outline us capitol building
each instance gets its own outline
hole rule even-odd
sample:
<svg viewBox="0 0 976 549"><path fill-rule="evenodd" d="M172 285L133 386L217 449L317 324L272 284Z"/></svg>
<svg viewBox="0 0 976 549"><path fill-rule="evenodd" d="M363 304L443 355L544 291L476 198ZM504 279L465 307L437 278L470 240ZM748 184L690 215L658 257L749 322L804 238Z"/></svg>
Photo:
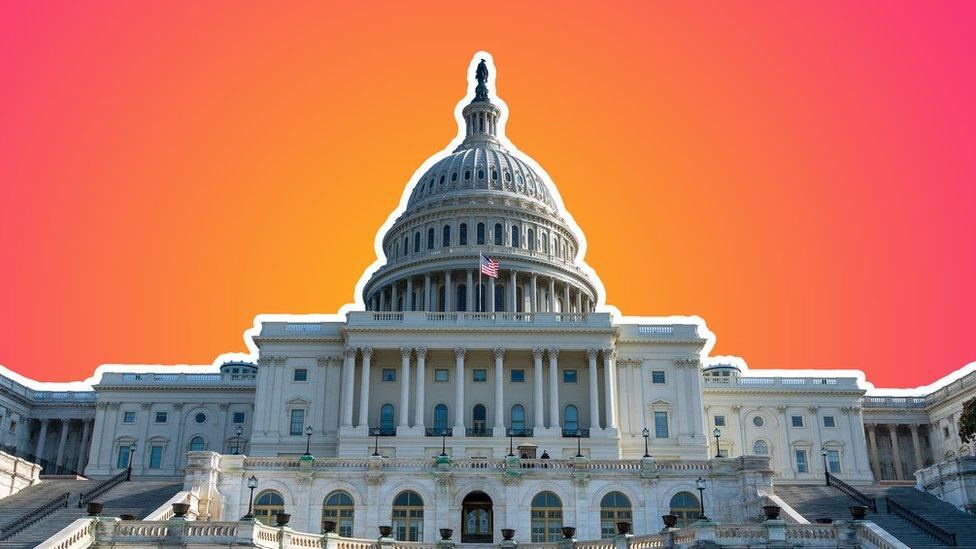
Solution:
<svg viewBox="0 0 976 549"><path fill-rule="evenodd" d="M603 303L602 283L582 260L586 246L546 174L503 137L507 110L493 95L493 71L481 61L458 113L462 131L449 151L428 161L412 180L401 206L381 232L381 257L359 284L359 306L329 317L260 318L248 335L256 358L194 369L102 367L90 390L61 390L9 373L0 380L0 443L6 453L41 465L46 473L79 473L96 480L130 469L133 479L172 479L192 493L197 520L233 521L249 513L271 525L277 512L288 512L294 530L319 534L330 520L342 537L375 539L378 525L390 525L395 540L435 542L440 528L451 528L454 543L499 543L505 529L515 530L521 543L557 542L568 525L585 541L615 536L618 522L629 522L635 534L659 532L662 515L676 515L679 529L705 514L717 524L750 523L771 501L796 514L779 490L824 484L825 472L851 486L914 484L965 510L971 501L965 490L949 493L937 471L970 455L972 449L959 441L957 418L976 387L973 375L960 375L929 394L881 396L867 394L862 378L825 371L809 377L758 376L739 360L707 356L714 338L699 319L624 317ZM482 274L482 255L497 263L497 277Z"/></svg>

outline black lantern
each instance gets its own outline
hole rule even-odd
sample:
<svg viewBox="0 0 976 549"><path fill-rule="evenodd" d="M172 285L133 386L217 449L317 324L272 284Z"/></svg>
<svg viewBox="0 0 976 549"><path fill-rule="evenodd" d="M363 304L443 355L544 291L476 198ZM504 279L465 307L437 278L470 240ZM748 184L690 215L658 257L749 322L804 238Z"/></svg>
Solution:
<svg viewBox="0 0 976 549"><path fill-rule="evenodd" d="M822 457L824 469L824 473L825 485L829 486L830 482L830 474L827 461L828 451L825 446L821 448L820 453Z"/></svg>
<svg viewBox="0 0 976 549"><path fill-rule="evenodd" d="M307 438L306 450L304 454L306 456L311 456L310 450L310 446L311 438L313 433L313 429L311 426L307 426L305 430L305 434Z"/></svg>
<svg viewBox="0 0 976 549"><path fill-rule="evenodd" d="M644 439L645 448L645 452L643 457L647 458L650 457L648 447L648 441L650 434L649 428L645 427L642 432L642 435Z"/></svg>
<svg viewBox="0 0 976 549"><path fill-rule="evenodd" d="M254 519L253 513L254 491L258 484L258 479L252 475L247 481L247 486L250 491L248 513L241 519Z"/></svg>
<svg viewBox="0 0 976 549"><path fill-rule="evenodd" d="M713 436L716 441L716 457L722 457L721 451L719 443L719 440L721 436L721 430L716 427L713 431Z"/></svg>
<svg viewBox="0 0 976 549"><path fill-rule="evenodd" d="M445 427L441 429L442 447L442 451L440 455L440 457L447 457L446 448L446 440L447 428Z"/></svg>
<svg viewBox="0 0 976 549"><path fill-rule="evenodd" d="M583 457L581 450L582 429L577 429L576 432L577 443L578 449L576 456L577 458Z"/></svg>
<svg viewBox="0 0 976 549"><path fill-rule="evenodd" d="M704 503L703 494L706 488L706 480L700 477L696 481L696 487L700 494L700 514L697 520L708 520L705 514L704 509Z"/></svg>
<svg viewBox="0 0 976 549"><path fill-rule="evenodd" d="M377 457L381 455L378 451L378 445L380 429L375 429L373 433L374 435L374 451L372 454L373 457Z"/></svg>
<svg viewBox="0 0 976 549"><path fill-rule="evenodd" d="M510 451L507 457L515 457L514 448L514 429L509 428L510 447Z"/></svg>

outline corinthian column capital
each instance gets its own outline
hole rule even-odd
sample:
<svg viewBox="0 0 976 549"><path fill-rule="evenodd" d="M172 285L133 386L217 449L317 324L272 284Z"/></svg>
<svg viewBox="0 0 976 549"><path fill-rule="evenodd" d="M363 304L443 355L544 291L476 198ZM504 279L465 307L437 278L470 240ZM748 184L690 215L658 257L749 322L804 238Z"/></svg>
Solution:
<svg viewBox="0 0 976 549"><path fill-rule="evenodd" d="M406 358L410 356L413 350L413 348L404 346L399 348L400 349L402 356Z"/></svg>
<svg viewBox="0 0 976 549"><path fill-rule="evenodd" d="M534 348L532 351L533 355L536 360L540 360L541 359L544 352L544 349L540 348Z"/></svg>
<svg viewBox="0 0 976 549"><path fill-rule="evenodd" d="M591 348L586 350L588 358L592 360L596 358L600 350Z"/></svg>
<svg viewBox="0 0 976 549"><path fill-rule="evenodd" d="M494 355L496 358L503 358L505 353L505 348L497 347L493 349Z"/></svg>
<svg viewBox="0 0 976 549"><path fill-rule="evenodd" d="M360 349L361 354L364 359L372 358L371 357L373 351L372 347L364 347Z"/></svg>
<svg viewBox="0 0 976 549"><path fill-rule="evenodd" d="M456 357L460 359L464 359L465 357L467 352L466 348L462 347L458 347L456 348L455 349Z"/></svg>
<svg viewBox="0 0 976 549"><path fill-rule="evenodd" d="M557 348L549 348L547 351L550 358L557 358L559 353L559 349Z"/></svg>
<svg viewBox="0 0 976 549"><path fill-rule="evenodd" d="M356 347L345 347L344 351L344 355L348 358L351 357L355 357L358 350Z"/></svg>
<svg viewBox="0 0 976 549"><path fill-rule="evenodd" d="M425 347L417 347L419 348L415 348L416 356L417 354L418 359L424 359L426 358L427 350Z"/></svg>

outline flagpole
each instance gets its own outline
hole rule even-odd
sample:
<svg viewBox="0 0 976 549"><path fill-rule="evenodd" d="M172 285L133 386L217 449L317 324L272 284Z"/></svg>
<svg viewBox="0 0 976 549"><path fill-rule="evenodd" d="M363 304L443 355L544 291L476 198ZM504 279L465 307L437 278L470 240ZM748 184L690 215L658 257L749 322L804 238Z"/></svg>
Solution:
<svg viewBox="0 0 976 549"><path fill-rule="evenodd" d="M482 307L482 298L481 300L482 292L482 269L483 255L479 253L479 272L478 295L478 299L477 308L478 312L483 312Z"/></svg>

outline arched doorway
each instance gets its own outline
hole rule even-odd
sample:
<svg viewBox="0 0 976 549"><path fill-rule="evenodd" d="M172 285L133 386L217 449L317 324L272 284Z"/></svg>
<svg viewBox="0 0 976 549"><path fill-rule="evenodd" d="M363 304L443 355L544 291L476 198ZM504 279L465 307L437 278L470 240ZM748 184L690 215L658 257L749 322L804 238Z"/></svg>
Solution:
<svg viewBox="0 0 976 549"><path fill-rule="evenodd" d="M462 526L461 543L493 543L493 525L492 500L486 493L479 491L472 491L462 501Z"/></svg>

